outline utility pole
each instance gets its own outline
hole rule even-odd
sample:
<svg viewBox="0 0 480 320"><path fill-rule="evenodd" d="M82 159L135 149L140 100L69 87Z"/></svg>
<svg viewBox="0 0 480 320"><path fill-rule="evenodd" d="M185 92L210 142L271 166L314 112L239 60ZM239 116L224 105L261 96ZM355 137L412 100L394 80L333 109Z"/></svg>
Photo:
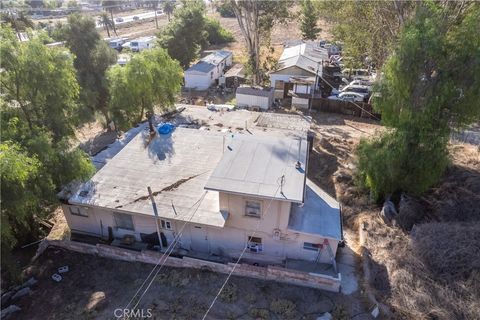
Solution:
<svg viewBox="0 0 480 320"><path fill-rule="evenodd" d="M155 217L156 227L158 237L159 241L160 251L162 248L161 233L160 231L158 211L157 208L150 186L147 187L148 191Z"/></svg>

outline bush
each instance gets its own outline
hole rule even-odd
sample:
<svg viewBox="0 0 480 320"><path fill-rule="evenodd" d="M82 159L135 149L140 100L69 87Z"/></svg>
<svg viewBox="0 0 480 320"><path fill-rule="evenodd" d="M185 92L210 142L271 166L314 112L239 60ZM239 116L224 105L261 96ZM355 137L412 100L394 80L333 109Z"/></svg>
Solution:
<svg viewBox="0 0 480 320"><path fill-rule="evenodd" d="M417 195L425 191L440 179L448 164L448 154L444 138L438 137L412 130L397 130L386 133L379 138L368 141L362 139L357 150L358 162L357 183L370 189L372 197L375 201L380 201L387 195L402 191L410 194Z"/></svg>
<svg viewBox="0 0 480 320"><path fill-rule="evenodd" d="M222 44L234 41L234 37L232 33L221 26L218 20L210 18L206 18L205 22L205 26L207 33L208 31L208 36L207 40L211 45L215 45Z"/></svg>
<svg viewBox="0 0 480 320"><path fill-rule="evenodd" d="M238 290L236 285L232 283L228 283L223 289L221 293L220 294L220 298L225 302L231 303L236 301L237 297L237 292Z"/></svg>
<svg viewBox="0 0 480 320"><path fill-rule="evenodd" d="M283 319L290 319L295 317L296 313L296 304L293 302L289 300L283 299L276 299L271 302L270 306L270 310L281 317Z"/></svg>
<svg viewBox="0 0 480 320"><path fill-rule="evenodd" d="M223 17L235 17L235 13L234 12L231 4L227 1L223 2L217 6L217 12Z"/></svg>

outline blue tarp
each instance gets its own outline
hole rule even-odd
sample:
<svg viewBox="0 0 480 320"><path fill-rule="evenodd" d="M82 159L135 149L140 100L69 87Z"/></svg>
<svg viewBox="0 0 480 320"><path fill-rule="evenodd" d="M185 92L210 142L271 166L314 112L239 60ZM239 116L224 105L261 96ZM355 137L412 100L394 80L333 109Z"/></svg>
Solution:
<svg viewBox="0 0 480 320"><path fill-rule="evenodd" d="M168 134L172 132L175 128L175 124L174 126L172 123L166 122L168 123L163 123L158 126L158 130L157 128L159 134Z"/></svg>

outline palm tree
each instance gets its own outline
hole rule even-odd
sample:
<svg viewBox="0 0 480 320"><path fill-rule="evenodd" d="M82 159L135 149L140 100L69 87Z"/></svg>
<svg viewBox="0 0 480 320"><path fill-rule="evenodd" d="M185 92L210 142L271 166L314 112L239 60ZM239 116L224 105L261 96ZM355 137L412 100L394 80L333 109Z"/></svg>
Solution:
<svg viewBox="0 0 480 320"><path fill-rule="evenodd" d="M111 20L111 25L113 28L115 34L117 34L116 30L115 23L113 15L113 10L120 5L121 1L111 0L103 0L102 2L102 6L103 6L105 10L110 12Z"/></svg>
<svg viewBox="0 0 480 320"><path fill-rule="evenodd" d="M170 0L166 0L164 4L164 8L165 15L166 13L169 21L170 21L171 14L172 14L175 8L175 5Z"/></svg>
<svg viewBox="0 0 480 320"><path fill-rule="evenodd" d="M100 24L103 25L107 32L108 37L110 37L110 34L109 27L111 27L113 26L113 22L112 21L106 12L102 12L100 16ZM117 36L116 30L115 33Z"/></svg>

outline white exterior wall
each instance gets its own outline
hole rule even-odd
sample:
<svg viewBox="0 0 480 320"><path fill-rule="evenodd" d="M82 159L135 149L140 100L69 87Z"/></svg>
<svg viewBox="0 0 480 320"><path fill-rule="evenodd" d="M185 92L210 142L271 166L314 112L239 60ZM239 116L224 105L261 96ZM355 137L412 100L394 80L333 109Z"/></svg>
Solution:
<svg viewBox="0 0 480 320"><path fill-rule="evenodd" d="M230 194L220 193L220 209L228 212L229 216L223 228L194 224L187 224L182 233L179 247L193 251L238 257L246 245L249 236L261 237L262 241L263 251L259 253L252 253L248 249L243 257L247 259L280 263L286 258L315 261L319 252L302 248L304 242L315 243L323 243L325 238L289 230L288 222L291 206L296 205L286 201L259 199ZM141 241L140 233L150 234L156 232L155 217L131 213L135 231L118 229L113 216L113 212L130 213L101 208L88 208L88 217L81 217L70 214L68 205L63 205L64 214L70 228L75 231L108 238L108 227L111 227L115 238L120 238L127 234L134 235L137 241ZM245 216L245 203L247 199L261 202L262 218ZM185 222L166 219L172 223L172 230L161 229L170 244ZM319 261L327 263L332 262L326 249L320 251ZM338 240L328 239L334 255L337 251ZM280 239L274 238L274 229L280 229Z"/></svg>
<svg viewBox="0 0 480 320"><path fill-rule="evenodd" d="M195 88L199 90L205 90L209 88L212 83L213 83L214 79L212 79L210 73L205 73L201 74L199 73L195 73L185 72L185 87L194 89Z"/></svg>
<svg viewBox="0 0 480 320"><path fill-rule="evenodd" d="M236 103L238 106L259 107L264 110L266 110L270 108L272 102L270 98L271 97L258 96L243 94L236 93Z"/></svg>

